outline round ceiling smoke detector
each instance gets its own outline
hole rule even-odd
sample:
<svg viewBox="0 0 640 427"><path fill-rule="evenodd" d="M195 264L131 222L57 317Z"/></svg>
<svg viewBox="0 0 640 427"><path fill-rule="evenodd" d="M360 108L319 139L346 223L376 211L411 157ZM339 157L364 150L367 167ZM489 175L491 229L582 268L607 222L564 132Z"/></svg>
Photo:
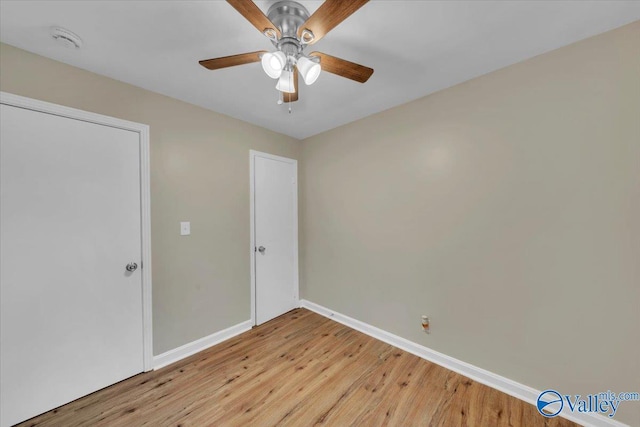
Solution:
<svg viewBox="0 0 640 427"><path fill-rule="evenodd" d="M70 48L79 49L82 45L82 41L79 36L72 32L66 29L59 27L51 27L51 33L52 37L60 44L64 45L65 47Z"/></svg>

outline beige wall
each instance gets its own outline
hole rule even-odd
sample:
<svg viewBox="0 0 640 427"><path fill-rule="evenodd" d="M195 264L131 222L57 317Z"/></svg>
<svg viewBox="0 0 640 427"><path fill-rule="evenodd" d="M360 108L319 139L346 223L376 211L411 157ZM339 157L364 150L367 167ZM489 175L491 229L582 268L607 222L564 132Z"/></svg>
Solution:
<svg viewBox="0 0 640 427"><path fill-rule="evenodd" d="M301 179L302 297L454 357L539 389L555 388L564 393L640 391L640 21L620 29L565 47L303 141ZM615 419L640 426L640 403L623 403ZM432 334L421 333L420 315L431 315Z"/></svg>
<svg viewBox="0 0 640 427"><path fill-rule="evenodd" d="M2 44L0 48L0 90L16 94L150 125L151 169L151 197L154 354L158 354L244 321L250 319L249 150L253 149L298 159L299 142L292 138L173 99L57 62ZM179 221L191 221L192 235L187 237L179 236Z"/></svg>

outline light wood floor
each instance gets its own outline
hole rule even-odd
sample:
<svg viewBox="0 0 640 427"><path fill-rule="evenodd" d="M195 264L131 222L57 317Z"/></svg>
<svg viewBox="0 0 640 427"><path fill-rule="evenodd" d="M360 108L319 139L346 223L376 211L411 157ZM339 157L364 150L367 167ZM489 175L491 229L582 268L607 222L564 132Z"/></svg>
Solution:
<svg viewBox="0 0 640 427"><path fill-rule="evenodd" d="M309 426L321 424L335 426L575 426L562 418L545 419L533 406L386 344L304 309L297 309L237 337L160 370L138 375L25 422L24 426L289 426Z"/></svg>

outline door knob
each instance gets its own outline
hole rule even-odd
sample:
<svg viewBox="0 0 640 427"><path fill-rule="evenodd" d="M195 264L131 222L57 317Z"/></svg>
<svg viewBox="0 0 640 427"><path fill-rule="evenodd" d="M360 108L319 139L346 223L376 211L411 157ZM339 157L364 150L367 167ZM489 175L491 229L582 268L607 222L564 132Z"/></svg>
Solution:
<svg viewBox="0 0 640 427"><path fill-rule="evenodd" d="M137 270L138 267L137 263L133 262L128 264L127 263L126 269L128 272L132 272L136 270Z"/></svg>
<svg viewBox="0 0 640 427"><path fill-rule="evenodd" d="M265 247L261 246L258 249L258 251L262 254L264 254L266 249Z"/></svg>

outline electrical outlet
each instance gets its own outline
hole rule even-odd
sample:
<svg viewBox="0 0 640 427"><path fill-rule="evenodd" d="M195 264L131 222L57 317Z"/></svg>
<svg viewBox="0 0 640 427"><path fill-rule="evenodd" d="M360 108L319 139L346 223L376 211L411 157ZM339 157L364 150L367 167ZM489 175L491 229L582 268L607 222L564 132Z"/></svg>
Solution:
<svg viewBox="0 0 640 427"><path fill-rule="evenodd" d="M426 315L422 315L421 318L421 322L423 331L426 333L430 333L430 320L428 316Z"/></svg>

